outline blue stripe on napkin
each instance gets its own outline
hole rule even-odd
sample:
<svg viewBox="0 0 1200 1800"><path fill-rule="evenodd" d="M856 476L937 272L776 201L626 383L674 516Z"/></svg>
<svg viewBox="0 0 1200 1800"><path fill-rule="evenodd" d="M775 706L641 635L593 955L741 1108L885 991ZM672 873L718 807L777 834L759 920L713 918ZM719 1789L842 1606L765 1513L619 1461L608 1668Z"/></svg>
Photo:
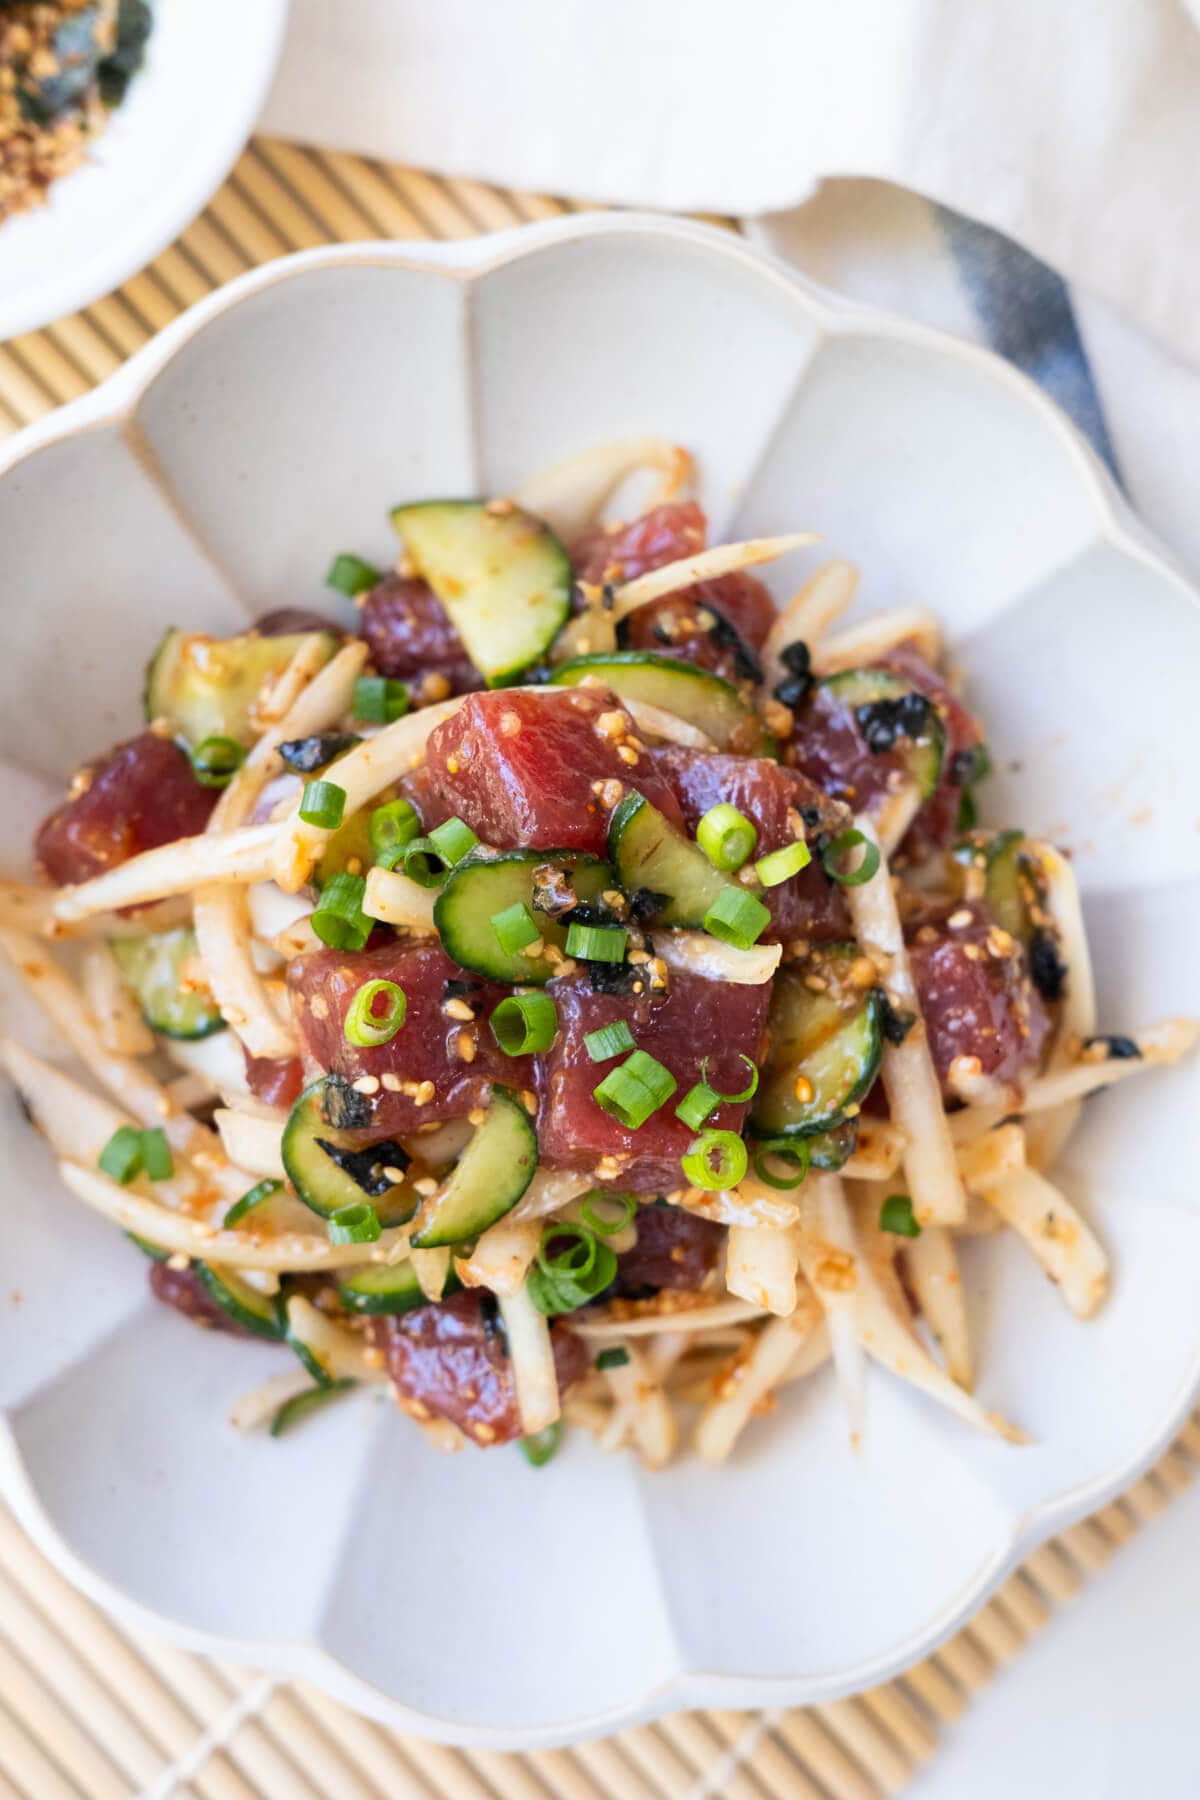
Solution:
<svg viewBox="0 0 1200 1800"><path fill-rule="evenodd" d="M1068 414L1118 481L1122 478L1067 286L1059 276L1016 243L980 223L939 205L934 210L989 345L1038 382Z"/></svg>

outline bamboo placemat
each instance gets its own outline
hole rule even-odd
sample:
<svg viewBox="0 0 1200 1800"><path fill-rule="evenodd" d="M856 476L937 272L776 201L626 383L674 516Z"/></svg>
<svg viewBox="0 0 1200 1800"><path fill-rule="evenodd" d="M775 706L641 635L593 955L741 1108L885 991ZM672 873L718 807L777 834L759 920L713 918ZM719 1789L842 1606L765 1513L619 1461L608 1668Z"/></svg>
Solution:
<svg viewBox="0 0 1200 1800"><path fill-rule="evenodd" d="M875 1800L905 1788L973 1697L1200 1468L1200 1413L1156 1467L1121 1499L1036 1552L952 1641L901 1679L849 1699L800 1711L687 1713L568 1750L511 1754L457 1751L407 1738L358 1717L307 1686L178 1651L116 1626L58 1576L0 1505L0 1800L163 1800L197 1795L206 1800L543 1800ZM336 241L459 238L578 210L571 203L258 138L203 214L150 267L81 313L0 346L0 436L6 436L94 386L187 306L246 269L291 251Z"/></svg>

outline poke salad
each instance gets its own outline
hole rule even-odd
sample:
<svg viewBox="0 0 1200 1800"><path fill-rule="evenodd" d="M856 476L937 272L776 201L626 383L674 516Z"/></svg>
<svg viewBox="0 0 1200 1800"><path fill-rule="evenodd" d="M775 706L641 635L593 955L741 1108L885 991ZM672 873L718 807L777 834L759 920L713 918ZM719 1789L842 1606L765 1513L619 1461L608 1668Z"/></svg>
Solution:
<svg viewBox="0 0 1200 1800"><path fill-rule="evenodd" d="M1021 1429L980 1402L958 1250L963 1236L1014 1231L1081 1320L1102 1305L1110 1275L1103 1244L1052 1173L1088 1095L1192 1048L1197 1027L1178 1018L1112 1035L1099 1029L1081 907L1068 855L1009 820L984 825L988 748L930 611L911 606L843 621L860 583L850 562L825 560L781 606L754 571L813 544L807 534L710 544L687 452L654 438L588 450L495 498L407 500L391 513L400 548L391 569L342 553L330 566L331 610L284 607L221 639L179 625L148 649L144 721L79 772L35 837L36 880L0 882L0 949L61 1036L67 1068L5 1037L0 1057L73 1196L127 1234L157 1298L194 1322L292 1353L232 1407L235 1424L283 1433L315 1408L364 1385L388 1393L437 1447L520 1445L539 1464L572 1426L661 1468L685 1436L705 1461L721 1462L781 1391L831 1361L853 1435L863 1430L864 1362L870 1357L975 1427L1019 1442Z"/></svg>

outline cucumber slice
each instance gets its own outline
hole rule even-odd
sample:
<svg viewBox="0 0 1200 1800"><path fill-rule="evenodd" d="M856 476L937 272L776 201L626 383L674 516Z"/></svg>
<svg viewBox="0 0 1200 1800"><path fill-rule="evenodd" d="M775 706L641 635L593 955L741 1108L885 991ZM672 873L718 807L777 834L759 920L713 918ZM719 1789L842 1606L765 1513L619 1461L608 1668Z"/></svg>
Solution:
<svg viewBox="0 0 1200 1800"><path fill-rule="evenodd" d="M339 1300L347 1311L367 1315L399 1314L430 1303L421 1287L411 1261L394 1265L366 1265L343 1278L338 1285ZM461 1284L449 1264L441 1298L460 1291Z"/></svg>
<svg viewBox="0 0 1200 1800"><path fill-rule="evenodd" d="M574 576L566 550L545 524L509 503L463 500L426 502L394 508L390 516L412 562L444 606L461 637L470 658L492 688L510 684L531 664L541 659L569 614Z"/></svg>
<svg viewBox="0 0 1200 1800"><path fill-rule="evenodd" d="M322 1146L322 1142L349 1153L362 1150L361 1135L331 1127L322 1116L323 1079L309 1086L295 1102L283 1131L281 1148L284 1168L300 1199L313 1211L326 1219L342 1208L369 1201L385 1228L408 1222L416 1213L420 1198L407 1181L389 1187L377 1195L358 1183Z"/></svg>
<svg viewBox="0 0 1200 1800"><path fill-rule="evenodd" d="M358 1383L350 1379L340 1379L316 1386L286 1401L276 1412L269 1427L270 1435L275 1438L282 1436L316 1411L322 1410L327 1403L356 1388Z"/></svg>
<svg viewBox="0 0 1200 1800"><path fill-rule="evenodd" d="M853 944L832 944L816 949L803 963L786 965L777 975L768 1018L769 1049L751 1116L751 1130L759 1136L816 1137L832 1132L846 1120L847 1110L862 1101L876 1077L883 1052L881 991L851 985L846 975L860 953ZM805 983L816 976L827 984L816 992ZM808 1097L797 1097L797 1082L803 1076Z"/></svg>
<svg viewBox="0 0 1200 1800"><path fill-rule="evenodd" d="M147 1257L154 1261L161 1262L166 1262L172 1253L163 1247L154 1244L132 1232L126 1232L127 1239L133 1244Z"/></svg>
<svg viewBox="0 0 1200 1800"><path fill-rule="evenodd" d="M284 1334L284 1322L278 1296L266 1295L246 1282L236 1271L225 1266L199 1262L194 1265L196 1274L211 1299L238 1325L272 1341L282 1341Z"/></svg>
<svg viewBox="0 0 1200 1800"><path fill-rule="evenodd" d="M735 685L686 661L649 652L631 651L581 656L563 663L552 675L554 685L577 685L589 677L601 679L619 696L661 707L706 732L718 749L759 756L775 755L775 741Z"/></svg>
<svg viewBox="0 0 1200 1800"><path fill-rule="evenodd" d="M537 1141L534 1125L518 1098L499 1086L493 1088L491 1108L460 1158L447 1186L432 1204L429 1214L411 1240L412 1247L422 1249L456 1245L477 1237L511 1210L524 1194L537 1167Z"/></svg>
<svg viewBox="0 0 1200 1800"><path fill-rule="evenodd" d="M829 1132L808 1139L811 1166L823 1171L839 1171L853 1154L857 1145L857 1123L852 1118Z"/></svg>
<svg viewBox="0 0 1200 1800"><path fill-rule="evenodd" d="M196 1040L226 1029L225 1021L210 999L184 987L180 970L188 959L198 955L197 939L192 927L183 927L138 938L110 939L110 947L123 978L138 999L146 1022L155 1032L174 1039Z"/></svg>
<svg viewBox="0 0 1200 1800"><path fill-rule="evenodd" d="M544 943L564 950L568 930L549 914L534 907L535 875L547 867L567 876L579 902L592 901L615 882L611 865L581 852L550 850L516 850L497 854L471 852L451 870L434 905L434 922L447 954L462 967L503 983L543 986L557 971L544 957L504 951L490 920L516 903L525 905Z"/></svg>
<svg viewBox="0 0 1200 1800"><path fill-rule="evenodd" d="M936 787L943 765L946 741L945 727L932 702L919 736L912 738L902 735L895 740L904 769L916 784L923 799L928 799ZM912 683L889 671L868 668L845 671L825 679L819 685L852 711L881 702L899 700L916 691Z"/></svg>
<svg viewBox="0 0 1200 1800"><path fill-rule="evenodd" d="M686 837L640 794L629 792L613 811L608 830L607 849L621 887L631 896L639 890L663 897L663 905L655 916L658 924L683 927L702 927L706 913L730 882L715 868L698 845Z"/></svg>
<svg viewBox="0 0 1200 1800"><path fill-rule="evenodd" d="M1035 932L1033 913L1044 896L1036 862L1028 852L1024 834L1016 829L1000 833L988 847L985 883L985 900L997 924L1027 946Z"/></svg>
<svg viewBox="0 0 1200 1800"><path fill-rule="evenodd" d="M247 635L220 640L171 628L165 633L146 670L145 711L148 722L165 717L174 732L194 746L211 736L225 736L249 747L256 735L250 723L251 708L267 678L281 672L310 633L275 636ZM331 632L327 634L327 660L337 651L337 637Z"/></svg>

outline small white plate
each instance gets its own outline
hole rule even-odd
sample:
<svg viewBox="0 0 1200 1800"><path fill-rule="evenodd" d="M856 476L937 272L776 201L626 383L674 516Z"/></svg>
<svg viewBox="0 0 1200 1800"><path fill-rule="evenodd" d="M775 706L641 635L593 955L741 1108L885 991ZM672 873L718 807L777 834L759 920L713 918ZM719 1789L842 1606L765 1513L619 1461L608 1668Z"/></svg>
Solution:
<svg viewBox="0 0 1200 1800"><path fill-rule="evenodd" d="M157 0L145 62L82 167L54 184L46 205L0 224L0 341L38 328L95 300L151 261L195 217L224 178L249 135L269 87L280 52L289 4L282 0Z"/></svg>
<svg viewBox="0 0 1200 1800"><path fill-rule="evenodd" d="M726 233L649 217L602 215L453 246L339 246L254 271L175 324L103 389L29 434L0 460L8 635L0 675L0 755L27 774L6 782L15 856L25 854L18 803L101 747L136 728L144 657L167 622L220 630L269 605L319 603L330 553L393 554L388 504L425 493L497 492L554 457L616 436L657 431L695 450L715 535L812 527L863 567L863 608L922 600L940 611L998 764L984 807L1071 843L1082 881L1107 1029L1200 1008L1200 853L1194 771L1200 612L1189 584L1145 538L1080 440L1038 390L985 352L832 299ZM1096 1322L1075 1323L1014 1239L969 1244L965 1270L979 1340L980 1396L1030 1432L1026 1449L984 1439L872 1371L866 1448L856 1457L827 1377L788 1391L724 1469L687 1459L653 1477L577 1438L543 1471L510 1450L441 1457L381 1397L354 1396L284 1441L234 1435L229 1403L287 1356L196 1330L148 1298L144 1267L117 1232L68 1197L10 1095L0 1095L6 1197L0 1209L0 1481L27 1526L89 1593L196 1646L306 1677L406 1730L477 1744L534 1745L612 1729L672 1708L803 1704L877 1683L931 1650L1036 1543L1110 1497L1152 1458L1185 1413L1200 1369L1197 1066L1136 1081L1092 1103L1063 1171L1114 1255L1114 1294ZM785 594L817 552L771 571Z"/></svg>

